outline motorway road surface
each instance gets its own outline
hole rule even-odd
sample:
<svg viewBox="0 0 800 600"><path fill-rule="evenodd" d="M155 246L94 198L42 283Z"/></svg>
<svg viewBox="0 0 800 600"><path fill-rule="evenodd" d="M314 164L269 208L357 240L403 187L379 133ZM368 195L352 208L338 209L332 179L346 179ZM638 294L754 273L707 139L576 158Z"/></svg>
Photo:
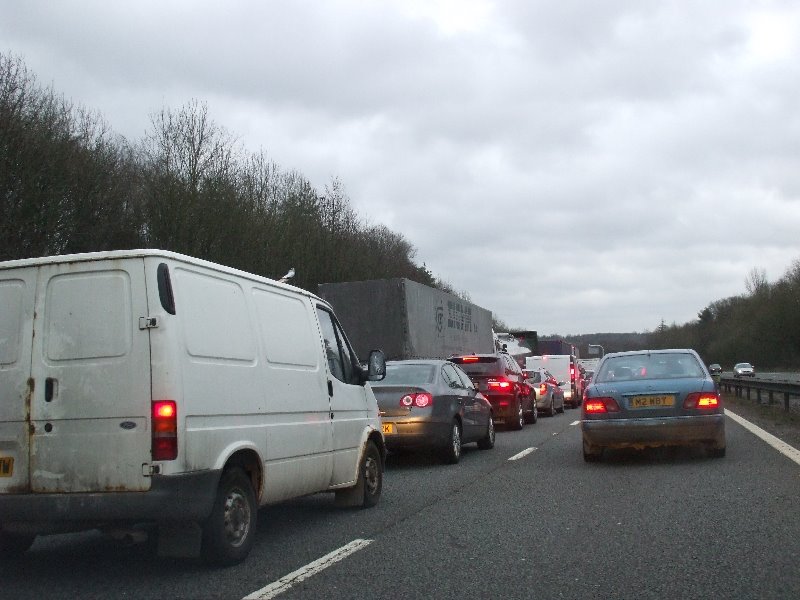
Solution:
<svg viewBox="0 0 800 600"><path fill-rule="evenodd" d="M52 599L83 597L152 599L175 598L243 598L255 592L268 598L265 587L358 539L363 547L275 596L282 599L467 598L738 598L800 598L800 466L730 419L727 423L728 457L711 460L699 449L669 449L610 453L600 464L585 464L580 451L579 411L569 410L565 414L543 419L519 432L498 432L496 449L482 452L470 444L458 465L446 466L425 457L395 456L388 463L381 503L370 510L336 509L331 495L316 495L261 510L256 545L245 563L229 569L210 569L197 560L158 559L146 544L126 546L93 532L40 538L20 562L3 564L2 598Z"/></svg>

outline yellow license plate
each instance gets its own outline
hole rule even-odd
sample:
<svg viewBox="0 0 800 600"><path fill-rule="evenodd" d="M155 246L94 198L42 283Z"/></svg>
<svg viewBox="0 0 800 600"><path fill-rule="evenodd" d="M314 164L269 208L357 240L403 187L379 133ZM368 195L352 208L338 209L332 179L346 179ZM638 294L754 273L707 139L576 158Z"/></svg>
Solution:
<svg viewBox="0 0 800 600"><path fill-rule="evenodd" d="M385 434L393 434L394 432L393 424L391 423L386 423L382 424L382 432Z"/></svg>
<svg viewBox="0 0 800 600"><path fill-rule="evenodd" d="M644 395L642 396L635 396L631 398L630 405L632 409L656 407L669 407L674 406L675 400L675 395Z"/></svg>
<svg viewBox="0 0 800 600"><path fill-rule="evenodd" d="M11 477L13 474L14 457L0 457L0 477Z"/></svg>

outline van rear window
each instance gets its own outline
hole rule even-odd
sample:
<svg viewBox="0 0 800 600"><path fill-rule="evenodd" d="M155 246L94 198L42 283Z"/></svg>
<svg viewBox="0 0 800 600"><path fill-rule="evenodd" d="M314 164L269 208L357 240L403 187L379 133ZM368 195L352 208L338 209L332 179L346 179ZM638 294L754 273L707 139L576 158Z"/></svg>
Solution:
<svg viewBox="0 0 800 600"><path fill-rule="evenodd" d="M127 354L132 344L131 317L132 306L130 278L127 272L120 270L59 274L48 281L45 306L46 324L44 341L46 356L52 360L68 360L119 357Z"/></svg>
<svg viewBox="0 0 800 600"><path fill-rule="evenodd" d="M0 317L0 364L7 365L16 363L19 358L20 348L20 335L23 318L23 298L25 287L23 280L7 280L0 282L0 306L2 310Z"/></svg>

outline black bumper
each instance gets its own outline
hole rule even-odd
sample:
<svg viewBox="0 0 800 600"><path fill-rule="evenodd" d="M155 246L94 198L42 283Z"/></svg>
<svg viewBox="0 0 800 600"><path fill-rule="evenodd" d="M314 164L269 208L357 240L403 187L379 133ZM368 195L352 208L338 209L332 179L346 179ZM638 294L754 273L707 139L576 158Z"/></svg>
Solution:
<svg viewBox="0 0 800 600"><path fill-rule="evenodd" d="M39 523L50 527L75 523L90 523L168 521L199 521L207 518L212 509L221 472L217 469L178 475L153 475L150 490L139 492L74 493L30 493L0 494L0 525L16 523Z"/></svg>

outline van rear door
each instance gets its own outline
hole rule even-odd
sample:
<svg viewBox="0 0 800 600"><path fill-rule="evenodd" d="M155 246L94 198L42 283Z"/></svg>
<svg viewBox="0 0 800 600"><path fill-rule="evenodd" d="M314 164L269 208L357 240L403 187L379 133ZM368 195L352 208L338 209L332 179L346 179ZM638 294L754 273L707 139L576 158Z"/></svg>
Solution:
<svg viewBox="0 0 800 600"><path fill-rule="evenodd" d="M29 488L29 467L28 440L31 385L30 377L32 332L34 315L34 301L36 285L36 267L0 270L0 493L26 492Z"/></svg>
<svg viewBox="0 0 800 600"><path fill-rule="evenodd" d="M39 267L31 360L31 377L35 385L30 404L29 450L30 454L30 489L35 492L65 492L143 491L150 488L149 470L151 443L149 427L150 407L150 362L149 329L140 329L140 317L148 317L143 259L139 258L55 263Z"/></svg>

